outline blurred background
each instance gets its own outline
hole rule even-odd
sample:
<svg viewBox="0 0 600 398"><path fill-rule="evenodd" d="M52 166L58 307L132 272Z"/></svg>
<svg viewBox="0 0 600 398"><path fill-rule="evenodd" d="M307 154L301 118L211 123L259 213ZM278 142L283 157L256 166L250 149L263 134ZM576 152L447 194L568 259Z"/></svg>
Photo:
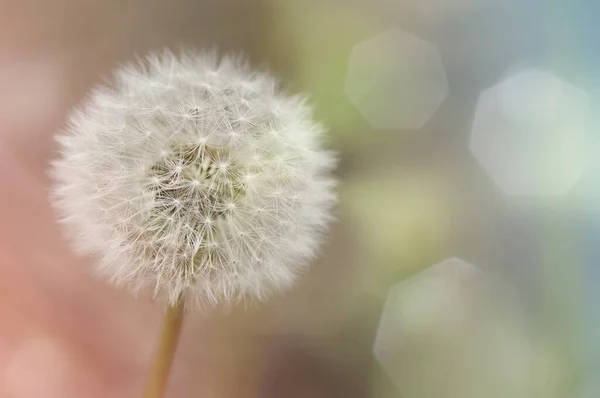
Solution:
<svg viewBox="0 0 600 398"><path fill-rule="evenodd" d="M0 144L46 183L45 168L53 152L52 133L61 127L70 108L77 104L91 86L104 81L113 67L151 50L186 47L243 51L257 68L268 68L285 81L289 90L309 93L315 105L317 118L330 128L327 145L341 153L339 201L336 221L322 255L293 290L258 308L247 309L221 328L241 328L246 336L229 355L246 357L237 363L241 386L233 396L245 397L560 398L590 398L600 396L600 263L600 169L598 140L600 85L600 34L596 22L600 4L591 0L140 0L0 0ZM1 186L1 194L13 194L11 186Z"/></svg>

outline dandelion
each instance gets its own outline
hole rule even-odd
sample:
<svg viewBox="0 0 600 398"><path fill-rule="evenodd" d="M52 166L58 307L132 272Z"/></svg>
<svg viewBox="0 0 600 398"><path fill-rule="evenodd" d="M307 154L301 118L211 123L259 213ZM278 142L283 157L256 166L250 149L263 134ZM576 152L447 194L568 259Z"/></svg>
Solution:
<svg viewBox="0 0 600 398"><path fill-rule="evenodd" d="M50 167L54 181L52 201L75 252L96 257L96 271L118 285L130 286L133 290L152 288L156 295L165 294L172 308L182 308L182 302L202 305L262 298L271 292L288 286L315 254L328 223L335 198L332 172L336 156L322 148L323 127L312 120L311 109L303 97L285 95L270 74L253 72L241 58L232 56L220 59L213 53L186 53L178 55L166 51L117 70L111 85L95 89L81 107L70 115L67 127L58 137L60 156Z"/></svg>

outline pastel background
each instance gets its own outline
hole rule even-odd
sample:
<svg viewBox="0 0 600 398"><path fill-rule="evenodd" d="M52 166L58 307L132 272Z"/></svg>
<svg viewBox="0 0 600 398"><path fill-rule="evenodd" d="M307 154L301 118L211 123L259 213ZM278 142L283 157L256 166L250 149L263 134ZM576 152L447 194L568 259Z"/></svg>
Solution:
<svg viewBox="0 0 600 398"><path fill-rule="evenodd" d="M590 398L600 396L600 164L599 160L600 38L596 25L600 4L590 0L195 0L0 0L0 397L139 397L164 308L146 296L134 298L89 276L89 259L76 258L64 243L47 202L47 164L54 155L52 136L89 88L105 79L116 65L156 48L188 46L245 52L254 66L273 70L294 91L310 93L319 119L329 126L328 146L341 152L338 217L322 255L293 289L257 307L198 314L187 319L168 397L219 397Z"/></svg>

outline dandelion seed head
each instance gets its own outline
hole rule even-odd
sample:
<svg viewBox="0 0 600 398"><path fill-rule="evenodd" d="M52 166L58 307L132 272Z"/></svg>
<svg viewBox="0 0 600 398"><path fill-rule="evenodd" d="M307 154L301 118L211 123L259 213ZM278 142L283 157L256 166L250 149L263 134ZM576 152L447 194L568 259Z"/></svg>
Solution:
<svg viewBox="0 0 600 398"><path fill-rule="evenodd" d="M213 53L184 53L180 55L164 52L116 70L113 85L96 88L82 105L70 115L66 128L58 136L60 155L50 168L54 181L52 201L75 251L97 258L97 271L114 282L137 289L152 287L156 293L165 292L173 304L181 295L200 304L256 298L289 285L297 274L314 256L331 218L331 209L335 201L335 181L330 174L335 165L335 156L322 148L323 127L312 120L310 108L302 97L285 95L270 74L253 72L242 59L230 56L219 59Z"/></svg>

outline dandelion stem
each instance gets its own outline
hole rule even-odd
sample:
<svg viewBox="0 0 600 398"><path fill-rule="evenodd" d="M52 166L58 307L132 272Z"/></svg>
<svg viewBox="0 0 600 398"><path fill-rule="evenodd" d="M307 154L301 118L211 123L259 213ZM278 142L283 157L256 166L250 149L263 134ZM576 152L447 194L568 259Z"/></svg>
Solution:
<svg viewBox="0 0 600 398"><path fill-rule="evenodd" d="M168 380L178 343L184 316L184 302L183 298L179 298L178 302L174 305L168 308L164 319L161 333L160 342L151 367L145 393L143 398L163 398L164 396Z"/></svg>

